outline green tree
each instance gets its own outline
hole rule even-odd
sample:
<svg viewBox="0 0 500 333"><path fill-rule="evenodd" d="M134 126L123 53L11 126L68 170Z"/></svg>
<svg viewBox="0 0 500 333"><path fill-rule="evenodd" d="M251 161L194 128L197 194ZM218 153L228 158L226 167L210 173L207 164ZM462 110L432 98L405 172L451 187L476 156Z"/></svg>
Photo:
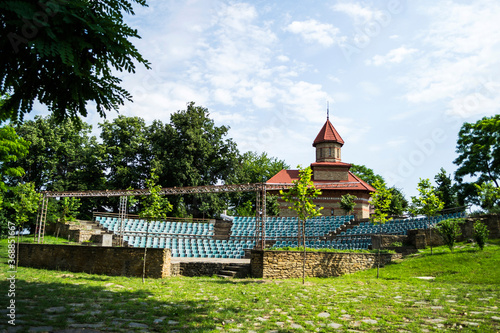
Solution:
<svg viewBox="0 0 500 333"><path fill-rule="evenodd" d="M312 169L309 167L302 169L300 165L298 166L299 172L299 179L293 181L293 187L285 191L279 190L283 200L292 204L289 208L295 211L298 216L298 230L302 232L302 243L304 251L303 268L303 285L305 282L306 247L305 226L307 219L321 215L320 211L324 208L322 207L317 207L311 200L322 194L320 190L316 189L312 180L311 181L312 173ZM299 239L298 243L300 244L300 232L299 233Z"/></svg>
<svg viewBox="0 0 500 333"><path fill-rule="evenodd" d="M354 200L358 198L354 195L348 193L346 194L341 196L340 207L344 210L346 215L349 215L353 210L356 204Z"/></svg>
<svg viewBox="0 0 500 333"><path fill-rule="evenodd" d="M387 188L384 182L378 179L374 182L373 186L376 190L376 192L372 194L371 203L374 207L374 213L370 215L371 222L380 226L390 220L392 218L388 218L390 206L392 199L392 193ZM377 278L379 278L380 258L380 252L381 242L379 242L378 252L377 269ZM379 234L379 240L381 237Z"/></svg>
<svg viewBox="0 0 500 333"><path fill-rule="evenodd" d="M441 168L439 173L434 177L434 179L437 185L436 190L436 194L439 198L444 204L444 209L455 208L453 207L458 207L457 190L452 181L451 176L447 174L445 169Z"/></svg>
<svg viewBox="0 0 500 333"><path fill-rule="evenodd" d="M391 193L392 198L391 199L391 204L390 202L388 213L393 216L399 216L403 214L403 213L407 211L409 205L402 191L396 187L392 187L388 189Z"/></svg>
<svg viewBox="0 0 500 333"><path fill-rule="evenodd" d="M459 218L451 218L453 219L448 219L441 221L436 225L436 229L441 236L446 246L448 246L452 253L457 237L461 236L461 229L459 224L463 223L463 219Z"/></svg>
<svg viewBox="0 0 500 333"><path fill-rule="evenodd" d="M19 137L14 128L8 125L0 126L0 193L7 191L6 181L10 178L20 179L25 173L24 169L18 164L18 160L27 155L30 143L21 137Z"/></svg>
<svg viewBox="0 0 500 333"><path fill-rule="evenodd" d="M59 220L61 223L65 223L68 221L75 221L79 211L79 209L81 205L80 199L75 197L65 197L60 199L59 206L60 206L59 211Z"/></svg>
<svg viewBox="0 0 500 333"><path fill-rule="evenodd" d="M360 178L364 181L373 186L377 180L382 183L386 183L385 182L384 178L380 175L375 173L372 169L367 167L363 165L360 165L352 164L350 170L352 173Z"/></svg>
<svg viewBox="0 0 500 333"><path fill-rule="evenodd" d="M454 162L458 167L455 173L455 179L460 183L462 196L474 202L477 197L477 192L474 187L469 186L463 180L465 176L473 177L479 185L485 182L492 182L497 189L499 187L500 171L500 115L496 115L491 117L485 117L475 123L464 123L459 132L456 150L458 156Z"/></svg>
<svg viewBox="0 0 500 333"><path fill-rule="evenodd" d="M99 125L101 131L100 136L104 146L104 164L107 171L106 178L107 178L106 187L112 189L123 189L131 187L137 189L145 187L145 180L149 177L152 157L150 143L146 136L148 129L143 118L137 117L128 117L120 115L112 121L105 121Z"/></svg>
<svg viewBox="0 0 500 333"><path fill-rule="evenodd" d="M104 148L91 133L92 127L84 123L78 124L78 121L70 120L58 122L53 115L45 117L36 116L34 120L30 120L18 125L16 129L20 136L31 143L28 154L16 162L11 162L10 166L21 166L26 172L22 180L34 183L37 191L45 190L49 191L88 190L102 190L106 188L106 181L104 173L106 167L103 162ZM91 218L93 209L102 207L106 205L106 199L100 198L86 198L82 203L78 218ZM17 180L12 180L9 185L15 186Z"/></svg>
<svg viewBox="0 0 500 333"><path fill-rule="evenodd" d="M149 233L149 222L153 219L166 219L168 212L172 211L172 206L169 201L165 198L161 196L160 192L162 187L157 184L159 178L156 173L156 169L154 167L151 172L150 178L146 179L146 187L149 189L150 195L145 197L143 204L143 208L139 214L141 218L145 218L148 224L146 231L146 245L144 249L142 282L145 282L146 263L147 251L147 245Z"/></svg>
<svg viewBox="0 0 500 333"><path fill-rule="evenodd" d="M100 116L104 117L107 110L115 110L127 100L131 100L131 95L118 84L122 81L114 72L119 71L135 72L137 62L149 69L149 64L128 39L139 38L138 32L124 23L123 13L134 15L133 2L146 7L146 0L92 1L76 0L39 2L27 0L10 0L0 2L0 48L2 52L0 56L0 94L12 94L0 110L0 120L23 118L24 114L31 111L35 100L45 104L59 121L67 117L87 116L86 103L93 101Z"/></svg>
<svg viewBox="0 0 500 333"><path fill-rule="evenodd" d="M257 183L265 182L280 171L289 167L284 160L280 160L274 157L269 156L264 152L260 154L250 151L238 156L234 172L230 176L228 183L236 184ZM255 193L251 192L238 192L230 195L230 205L237 208L236 210L250 202L254 214L256 201ZM277 200L278 196L266 195L266 212L268 216L275 216L279 214L279 204Z"/></svg>
<svg viewBox="0 0 500 333"><path fill-rule="evenodd" d="M407 210L408 206L408 202L405 197L401 190L393 186L389 189L392 194L391 204L388 211L389 215L393 215L396 216L401 215ZM377 180L381 183L385 183L384 178L380 175L375 173L372 169L365 166L361 165L352 164L350 170L353 174L357 176L370 185L373 186Z"/></svg>
<svg viewBox="0 0 500 333"><path fill-rule="evenodd" d="M19 239L20 235L24 230L25 225L29 220L29 219L34 217L34 213L37 211L39 202L41 195L35 191L34 184L32 183L21 183L12 189L13 195L12 201L8 203L14 212L15 223L18 227L18 234L17 249L16 253L19 254ZM18 264L18 257L16 257L16 269Z"/></svg>
<svg viewBox="0 0 500 333"><path fill-rule="evenodd" d="M480 203L481 207L487 211L487 212L492 213L497 212L499 207L500 201L500 188L494 186L492 182L485 182L480 185L477 184L473 184L477 190Z"/></svg>
<svg viewBox="0 0 500 333"><path fill-rule="evenodd" d="M480 221L479 220L474 223L473 228L473 236L476 243L479 246L480 250L483 250L489 235L489 230L487 226Z"/></svg>
<svg viewBox="0 0 500 333"><path fill-rule="evenodd" d="M194 102L190 102L185 110L179 111L171 115L170 125L161 128L166 135L172 134L172 138L165 138L164 145L158 143L153 150L154 156L160 161L167 161L158 157L158 149L169 149L168 163L162 163L158 168L160 183L165 186L190 186L213 185L221 183L227 183L234 172L238 154L236 143L228 137L229 126L217 126L210 116L208 109L199 106L195 106ZM183 202L188 214L198 217L203 216L199 209L201 202L208 202L210 206L209 215L214 216L218 215L228 207L228 195L210 194L194 194L183 196ZM179 197L172 200L180 200ZM176 201L175 206L179 207Z"/></svg>
<svg viewBox="0 0 500 333"><path fill-rule="evenodd" d="M429 218L437 215L444 208L444 204L438 196L434 187L430 183L429 179L420 179L417 189L419 193L418 197L413 196L411 197L412 203L411 212L416 215L421 214L428 216L430 235L430 239L431 253L432 255L432 225Z"/></svg>

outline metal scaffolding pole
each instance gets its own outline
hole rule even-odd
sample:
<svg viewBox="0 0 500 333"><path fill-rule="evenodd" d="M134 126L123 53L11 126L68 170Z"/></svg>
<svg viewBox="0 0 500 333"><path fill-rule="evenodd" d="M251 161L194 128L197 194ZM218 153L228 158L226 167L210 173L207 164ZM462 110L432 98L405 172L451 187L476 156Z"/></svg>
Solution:
<svg viewBox="0 0 500 333"><path fill-rule="evenodd" d="M250 192L254 191L257 193L256 222L260 223L258 229L256 229L256 242L260 242L260 244L256 243L256 247L265 248L265 242L266 203L266 191L270 191L285 190L291 188L294 184L276 183L278 184L258 183L250 184L220 185L213 185L189 187L184 187L162 188L159 193L161 195L178 195L187 194L210 193L245 192ZM39 209L37 219L37 229L35 233L35 238L38 237L38 243L43 242L46 221L48 198L53 197L122 197L151 195L149 189L139 189L137 190L105 190L81 191L43 192L42 202ZM341 183L326 183L315 185L319 189L327 189L353 187L358 186L359 182L345 182ZM124 217L126 214L126 199L125 204ZM121 231L124 227L120 224Z"/></svg>
<svg viewBox="0 0 500 333"><path fill-rule="evenodd" d="M35 239L39 244L44 242L44 238L46 221L48 202L48 197L44 195L43 195L41 199L41 203L39 205L36 224L35 229Z"/></svg>
<svg viewBox="0 0 500 333"><path fill-rule="evenodd" d="M120 196L119 217L119 224L118 239L118 243L121 248L124 244L124 226L125 220L127 216L127 201L128 197L126 196Z"/></svg>

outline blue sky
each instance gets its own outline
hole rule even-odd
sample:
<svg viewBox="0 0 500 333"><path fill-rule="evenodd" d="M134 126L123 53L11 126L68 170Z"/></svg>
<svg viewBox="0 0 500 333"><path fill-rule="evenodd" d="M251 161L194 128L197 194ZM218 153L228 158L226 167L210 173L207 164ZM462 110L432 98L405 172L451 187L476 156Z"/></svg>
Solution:
<svg viewBox="0 0 500 333"><path fill-rule="evenodd" d="M183 1L149 0L149 8L136 8L136 15L127 19L128 24L137 29L142 38L134 43L152 65L152 70L138 69L136 74L120 74L125 88L134 95L134 103L128 103L120 110L120 114L143 117L148 123L157 118L167 123L171 113L184 108L189 100L208 108L217 125L230 125L230 134L242 152L250 150L269 154L285 161L294 168L299 164L305 166L314 161L313 141L326 119L326 103L330 102L330 119L344 140L342 160L349 163L364 164L385 177L388 185L401 187L407 196L415 195L419 177L432 179L442 166L452 174L458 132L463 122L474 122L483 117L498 113L500 102L500 4L499 0L467 1L405 1L393 0L371 1L251 1L247 2L216 0ZM100 121L95 114L86 120L94 125ZM109 113L108 120L117 115Z"/></svg>

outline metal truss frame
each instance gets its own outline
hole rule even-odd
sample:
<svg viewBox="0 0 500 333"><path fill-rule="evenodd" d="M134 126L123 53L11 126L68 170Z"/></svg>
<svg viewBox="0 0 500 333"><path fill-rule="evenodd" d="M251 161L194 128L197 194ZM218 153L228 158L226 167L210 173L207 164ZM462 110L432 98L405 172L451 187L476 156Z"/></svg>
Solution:
<svg viewBox="0 0 500 333"><path fill-rule="evenodd" d="M159 193L161 195L177 195L192 194L215 193L242 192L256 192L256 231L255 236L256 248L265 249L266 193L267 191L278 190L285 190L295 185L282 183L277 184L263 183L250 183L248 184L213 185L186 187L178 187L162 188ZM119 244L123 245L124 226L123 223L127 215L127 197L132 196L146 196L151 194L148 189L138 189L134 190L101 190L79 191L66 191L56 192L46 191L42 193L42 208L39 212L37 217L36 232L39 243L44 241L44 237L46 220L46 210L48 198L75 197L79 198L90 197L121 197L119 211L120 220L119 235ZM346 182L342 183L327 183L314 185L318 189L330 189L350 187L356 187L360 182Z"/></svg>

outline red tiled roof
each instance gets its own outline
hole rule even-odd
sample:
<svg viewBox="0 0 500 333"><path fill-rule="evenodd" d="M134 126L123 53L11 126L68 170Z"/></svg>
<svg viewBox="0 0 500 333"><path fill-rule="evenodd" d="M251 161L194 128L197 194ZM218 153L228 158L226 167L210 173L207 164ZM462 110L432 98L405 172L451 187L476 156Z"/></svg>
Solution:
<svg viewBox="0 0 500 333"><path fill-rule="evenodd" d="M314 148L318 143L327 142L336 142L341 144L342 145L345 143L330 121L328 118L326 122L318 134L316 138L313 143Z"/></svg>
<svg viewBox="0 0 500 333"><path fill-rule="evenodd" d="M331 166L347 167L351 168L351 164L342 162L313 162L315 163L311 163L311 167Z"/></svg>
<svg viewBox="0 0 500 333"><path fill-rule="evenodd" d="M349 171L348 174L348 181L314 181L314 184L320 186L323 184L335 184L335 187L332 189L343 190L366 190L372 192L376 191L373 187L356 176ZM292 184L293 181L299 179L299 170L282 170L266 182L268 184ZM346 164L345 162L340 164Z"/></svg>
<svg viewBox="0 0 500 333"><path fill-rule="evenodd" d="M295 180L299 178L299 170L285 170L283 169L275 175L269 179L266 183L278 183L291 184L293 180Z"/></svg>

